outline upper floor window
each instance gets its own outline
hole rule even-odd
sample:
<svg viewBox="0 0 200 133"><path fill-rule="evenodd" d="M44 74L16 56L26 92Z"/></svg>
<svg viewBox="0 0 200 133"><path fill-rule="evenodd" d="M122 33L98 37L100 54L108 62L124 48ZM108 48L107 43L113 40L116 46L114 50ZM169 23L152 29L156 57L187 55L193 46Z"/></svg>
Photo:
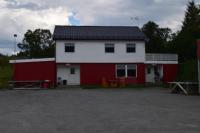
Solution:
<svg viewBox="0 0 200 133"><path fill-rule="evenodd" d="M105 45L105 53L114 53L114 48L115 50L114 45L115 44L108 43L106 44Z"/></svg>
<svg viewBox="0 0 200 133"><path fill-rule="evenodd" d="M126 44L127 49L126 47L127 54L128 53L135 53L136 51L135 44L133 43L129 44Z"/></svg>
<svg viewBox="0 0 200 133"><path fill-rule="evenodd" d="M65 52L75 52L75 47L73 43L65 43Z"/></svg>

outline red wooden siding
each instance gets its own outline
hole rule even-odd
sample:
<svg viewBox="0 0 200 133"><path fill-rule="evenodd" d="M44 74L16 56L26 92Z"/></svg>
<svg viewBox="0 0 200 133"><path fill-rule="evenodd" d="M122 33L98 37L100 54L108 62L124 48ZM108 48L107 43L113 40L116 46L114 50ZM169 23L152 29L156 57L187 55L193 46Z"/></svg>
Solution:
<svg viewBox="0 0 200 133"><path fill-rule="evenodd" d="M163 64L163 82L171 82L176 80L178 68L178 64Z"/></svg>
<svg viewBox="0 0 200 133"><path fill-rule="evenodd" d="M90 84L97 85L101 84L101 81L103 77L110 80L111 79L115 79L115 64L80 64L80 79L81 85L86 85Z"/></svg>
<svg viewBox="0 0 200 133"><path fill-rule="evenodd" d="M80 64L80 79L81 85L100 85L101 83L102 78L105 78L107 80L111 80L116 79L116 64ZM137 78L126 78L126 83L129 84L141 84L145 82L145 65L143 64L138 64L137 67Z"/></svg>
<svg viewBox="0 0 200 133"><path fill-rule="evenodd" d="M138 76L137 79L137 83L141 84L145 83L145 64L141 64L143 63L136 65L138 66L137 71L138 72L137 75Z"/></svg>
<svg viewBox="0 0 200 133"><path fill-rule="evenodd" d="M53 61L47 61L45 62L35 62L19 63L13 64L14 66L14 80L17 81L23 81L40 80L49 80L54 82L55 84L56 78L56 63Z"/></svg>

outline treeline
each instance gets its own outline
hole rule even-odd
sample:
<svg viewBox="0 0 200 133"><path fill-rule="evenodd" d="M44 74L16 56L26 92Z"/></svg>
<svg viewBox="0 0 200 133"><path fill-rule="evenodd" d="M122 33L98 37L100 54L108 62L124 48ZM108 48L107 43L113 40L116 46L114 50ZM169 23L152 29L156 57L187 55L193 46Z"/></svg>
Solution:
<svg viewBox="0 0 200 133"><path fill-rule="evenodd" d="M194 1L190 1L187 6L187 8L185 12L185 16L180 30L173 34L170 28L160 28L155 22L151 22L151 21L147 23L142 27L142 31L146 34L147 38L148 38L146 44L146 52L155 53L177 53L179 56L179 62L182 62L196 59L196 43L197 39L200 39L200 6L196 4L195 3Z"/></svg>
<svg viewBox="0 0 200 133"><path fill-rule="evenodd" d="M21 50L22 51L17 54L17 57L24 58L41 58L54 57L55 55L55 41L53 40L52 33L47 29L37 29L33 31L29 30L24 34L24 38L22 42L17 44L17 45Z"/></svg>

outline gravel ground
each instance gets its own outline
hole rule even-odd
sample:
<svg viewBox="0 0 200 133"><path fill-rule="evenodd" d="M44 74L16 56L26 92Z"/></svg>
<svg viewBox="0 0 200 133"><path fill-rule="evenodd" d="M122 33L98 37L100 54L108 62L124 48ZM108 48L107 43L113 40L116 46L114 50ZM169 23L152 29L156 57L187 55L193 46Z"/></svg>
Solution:
<svg viewBox="0 0 200 133"><path fill-rule="evenodd" d="M14 90L0 91L0 132L3 133L75 133L143 133L147 132L150 133L200 133L200 96L187 96L174 94L170 94L169 91L160 88L154 89L152 88L139 90L123 89L97 89L89 90L77 89L60 90Z"/></svg>

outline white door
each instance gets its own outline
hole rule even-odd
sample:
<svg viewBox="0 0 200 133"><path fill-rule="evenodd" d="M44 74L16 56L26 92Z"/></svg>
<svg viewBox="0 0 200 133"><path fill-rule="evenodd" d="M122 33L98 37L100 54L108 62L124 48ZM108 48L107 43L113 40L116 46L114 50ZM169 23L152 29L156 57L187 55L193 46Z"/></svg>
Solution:
<svg viewBox="0 0 200 133"><path fill-rule="evenodd" d="M161 65L147 65L147 66L145 70L146 75L145 73L146 77L146 82L154 83L157 82L161 82L162 81L163 73L163 66Z"/></svg>
<svg viewBox="0 0 200 133"><path fill-rule="evenodd" d="M67 84L70 85L80 85L80 67L78 66L71 66L67 69L69 69L67 77Z"/></svg>
<svg viewBox="0 0 200 133"><path fill-rule="evenodd" d="M146 76L146 82L153 83L155 82L155 76L154 67L151 65L147 65L146 69L145 70L146 75L145 73Z"/></svg>
<svg viewBox="0 0 200 133"><path fill-rule="evenodd" d="M60 83L60 85L80 85L80 66L78 65L72 65L68 66L64 65L57 65L57 78Z"/></svg>

